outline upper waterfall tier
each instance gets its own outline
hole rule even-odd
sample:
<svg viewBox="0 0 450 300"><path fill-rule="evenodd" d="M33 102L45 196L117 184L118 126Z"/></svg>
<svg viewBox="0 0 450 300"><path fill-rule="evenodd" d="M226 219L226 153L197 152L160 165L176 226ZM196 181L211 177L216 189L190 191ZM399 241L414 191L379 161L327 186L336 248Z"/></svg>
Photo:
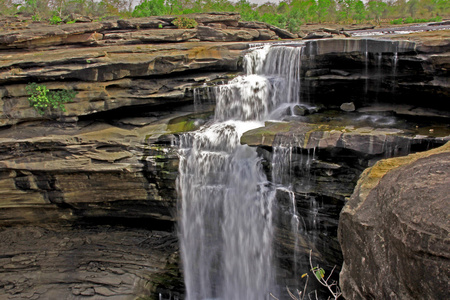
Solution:
<svg viewBox="0 0 450 300"><path fill-rule="evenodd" d="M290 47L265 45L246 54L244 58L244 65L246 76L239 76L232 80L229 84L220 86L216 88L216 102L215 118L217 121L234 120L264 120L277 107L283 103L298 103L300 99L300 75L302 47Z"/></svg>

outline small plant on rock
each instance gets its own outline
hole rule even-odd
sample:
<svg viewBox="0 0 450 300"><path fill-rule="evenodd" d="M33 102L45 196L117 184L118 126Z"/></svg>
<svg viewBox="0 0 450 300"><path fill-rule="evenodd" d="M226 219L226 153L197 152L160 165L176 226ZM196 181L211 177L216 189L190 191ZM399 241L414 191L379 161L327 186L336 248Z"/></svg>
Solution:
<svg viewBox="0 0 450 300"><path fill-rule="evenodd" d="M312 249L309 255L310 270L313 274L317 281L322 285L328 289L332 296L327 299L332 299L337 300L342 294L342 293L336 281L333 281L330 279L333 273L335 268L334 267L327 278L325 278L325 270L319 266L313 267L312 260L311 255L312 257ZM297 296L287 287L286 288L288 293L292 300L304 300L306 296L306 290L308 283L309 277L310 276L306 273L301 276L302 279L306 277L306 280L303 291L296 290ZM276 300L280 300L271 293L270 294L271 297ZM315 299L318 300L317 292L315 290ZM309 294L307 298L311 299Z"/></svg>
<svg viewBox="0 0 450 300"><path fill-rule="evenodd" d="M183 17L179 17L172 21L172 24L178 27L178 28L185 29L194 28L198 26L198 24L194 19L190 18Z"/></svg>
<svg viewBox="0 0 450 300"><path fill-rule="evenodd" d="M40 115L44 115L45 112L52 109L59 110L65 112L66 110L64 104L68 102L72 102L76 94L76 92L72 90L63 90L51 91L44 85L39 85L36 83L30 83L26 88L29 97L28 99L31 107L35 108Z"/></svg>

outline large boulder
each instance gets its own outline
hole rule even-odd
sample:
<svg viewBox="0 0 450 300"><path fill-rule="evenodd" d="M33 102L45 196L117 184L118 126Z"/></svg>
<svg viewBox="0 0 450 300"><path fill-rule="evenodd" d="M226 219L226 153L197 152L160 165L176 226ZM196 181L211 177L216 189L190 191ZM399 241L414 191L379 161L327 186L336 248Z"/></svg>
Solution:
<svg viewBox="0 0 450 300"><path fill-rule="evenodd" d="M448 281L450 273L450 245L448 241L450 234L449 216L450 212L450 187L448 178L450 177L450 142L443 146L426 152L381 161L363 173L351 198L340 214L339 236L344 258L344 263L340 278L340 284L346 299L444 299L448 297Z"/></svg>

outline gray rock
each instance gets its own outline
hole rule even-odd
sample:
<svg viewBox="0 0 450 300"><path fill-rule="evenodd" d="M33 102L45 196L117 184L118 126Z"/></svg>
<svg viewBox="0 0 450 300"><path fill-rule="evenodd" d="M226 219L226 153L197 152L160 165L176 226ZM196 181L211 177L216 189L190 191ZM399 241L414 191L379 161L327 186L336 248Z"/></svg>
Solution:
<svg viewBox="0 0 450 300"><path fill-rule="evenodd" d="M241 30L227 29L222 29L224 30L214 28L207 26L198 26L197 31L198 38L203 41L210 41L217 42L224 41L228 42L233 41L251 41L259 38L260 33L256 30L252 29Z"/></svg>
<svg viewBox="0 0 450 300"><path fill-rule="evenodd" d="M72 13L64 19L64 22L74 21L79 22L92 22L92 19L90 17L81 15L80 14Z"/></svg>
<svg viewBox="0 0 450 300"><path fill-rule="evenodd" d="M340 109L347 112L352 112L356 110L355 104L352 102L347 102L349 103L345 103L341 104Z"/></svg>
<svg viewBox="0 0 450 300"><path fill-rule="evenodd" d="M308 112L307 108L303 106L297 105L295 107L294 105L293 111L294 115L301 116L305 116Z"/></svg>
<svg viewBox="0 0 450 300"><path fill-rule="evenodd" d="M332 36L331 34L324 32L320 32L321 31L317 32L311 32L306 35L303 39L316 39L331 38Z"/></svg>

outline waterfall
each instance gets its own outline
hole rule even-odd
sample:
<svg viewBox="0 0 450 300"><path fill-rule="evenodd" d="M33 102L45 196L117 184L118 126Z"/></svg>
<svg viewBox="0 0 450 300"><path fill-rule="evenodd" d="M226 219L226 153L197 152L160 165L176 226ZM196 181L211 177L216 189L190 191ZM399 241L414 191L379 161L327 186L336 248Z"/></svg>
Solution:
<svg viewBox="0 0 450 300"><path fill-rule="evenodd" d="M300 89L300 63L301 51L300 47L263 46L247 54L244 59L244 63L247 75L237 77L227 84L217 87L215 91L216 104L214 121L195 132L183 134L179 139L179 151L180 161L177 185L180 198L180 214L179 227L181 254L183 264L187 299L192 300L219 299L224 300L256 300L267 299L269 293L275 288L272 244L274 228L272 220L272 208L275 195L275 190L262 171L261 160L254 148L240 144L240 137L246 131L261 126L271 113L284 103L295 103L299 101Z"/></svg>

